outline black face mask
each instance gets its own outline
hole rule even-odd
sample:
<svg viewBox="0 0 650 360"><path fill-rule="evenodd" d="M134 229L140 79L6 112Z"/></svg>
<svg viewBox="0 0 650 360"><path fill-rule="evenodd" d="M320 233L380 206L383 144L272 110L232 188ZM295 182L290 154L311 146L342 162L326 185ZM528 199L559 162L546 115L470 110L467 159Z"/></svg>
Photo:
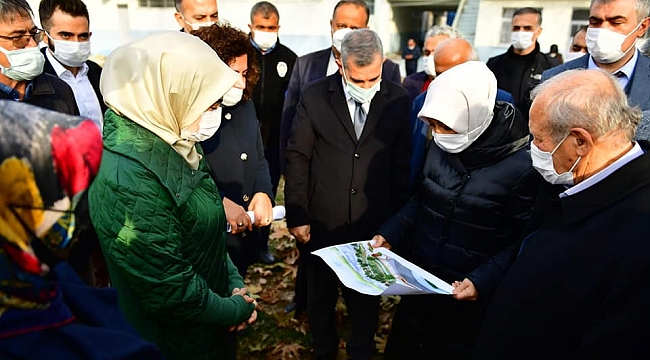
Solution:
<svg viewBox="0 0 650 360"><path fill-rule="evenodd" d="M44 263L51 267L53 267L61 261L62 259L51 251L45 243L47 242L50 247L64 249L68 247L73 237L76 219L75 212L70 210L47 209L28 206L14 205L9 205L9 209L23 227L29 237L29 242L37 257ZM41 239L35 232L18 213L17 209L39 210L63 213L63 215Z"/></svg>

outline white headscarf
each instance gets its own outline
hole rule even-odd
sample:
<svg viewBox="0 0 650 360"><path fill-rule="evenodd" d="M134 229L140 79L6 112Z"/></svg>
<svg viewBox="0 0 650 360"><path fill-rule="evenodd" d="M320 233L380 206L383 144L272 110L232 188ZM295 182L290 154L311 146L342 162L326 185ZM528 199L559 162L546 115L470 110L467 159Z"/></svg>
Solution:
<svg viewBox="0 0 650 360"><path fill-rule="evenodd" d="M177 31L166 31L135 40L115 49L106 59L100 82L100 88L107 106L116 112L152 132L174 148L187 162L194 169L198 168L200 157L195 148L195 143L180 137L181 130L186 129L191 125L232 87L239 78L238 74L229 68L206 43L197 37Z"/></svg>
<svg viewBox="0 0 650 360"><path fill-rule="evenodd" d="M419 119L428 118L438 120L459 134L467 135L470 143L474 142L488 127L491 121L496 100L497 88L497 81L494 75L484 63L479 61L469 61L450 68L439 75L432 81L428 89L424 104L418 115Z"/></svg>

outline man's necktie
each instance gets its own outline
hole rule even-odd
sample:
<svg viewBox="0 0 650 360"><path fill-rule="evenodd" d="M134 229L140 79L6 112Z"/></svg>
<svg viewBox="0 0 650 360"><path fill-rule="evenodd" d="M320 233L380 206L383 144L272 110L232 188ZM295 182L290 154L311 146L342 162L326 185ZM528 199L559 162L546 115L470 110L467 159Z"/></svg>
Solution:
<svg viewBox="0 0 650 360"><path fill-rule="evenodd" d="M365 123L367 115L366 112L361 103L357 102L355 102L354 123L354 127L357 139L359 139L363 130Z"/></svg>

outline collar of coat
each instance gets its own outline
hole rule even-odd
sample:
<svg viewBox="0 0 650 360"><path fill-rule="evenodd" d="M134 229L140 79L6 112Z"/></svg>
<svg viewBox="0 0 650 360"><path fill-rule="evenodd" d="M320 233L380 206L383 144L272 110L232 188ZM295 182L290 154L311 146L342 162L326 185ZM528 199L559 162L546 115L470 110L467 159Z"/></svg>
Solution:
<svg viewBox="0 0 650 360"><path fill-rule="evenodd" d="M650 142L646 141L638 141L644 151L643 155L626 164L603 180L584 190L576 194L560 199L560 202L564 218L567 223L576 223L586 218L595 213L602 211L614 203L632 194L641 188L650 185L650 152Z"/></svg>
<svg viewBox="0 0 650 360"><path fill-rule="evenodd" d="M104 149L134 160L153 173L167 190L178 207L188 200L194 190L203 178L209 175L205 161L201 159L198 170L193 170L179 154L169 145L150 131L123 117L110 110L105 113L103 133L104 137ZM197 151L203 156L202 148L197 144Z"/></svg>

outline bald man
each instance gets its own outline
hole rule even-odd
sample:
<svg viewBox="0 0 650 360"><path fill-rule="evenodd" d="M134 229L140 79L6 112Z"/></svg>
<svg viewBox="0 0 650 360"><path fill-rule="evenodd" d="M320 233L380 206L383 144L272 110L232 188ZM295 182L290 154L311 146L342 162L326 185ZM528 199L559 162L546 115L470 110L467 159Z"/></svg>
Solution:
<svg viewBox="0 0 650 360"><path fill-rule="evenodd" d="M410 180L412 185L421 172L429 137L429 129L428 125L417 117L424 103L426 95L426 91L413 99L410 122L412 133L412 146L411 169ZM440 42L435 49L433 56L434 56L435 73L436 76L453 67L471 60L478 60L478 56L468 41L461 38L450 38ZM514 99L512 95L498 88L497 93L497 101L505 101L514 104Z"/></svg>

